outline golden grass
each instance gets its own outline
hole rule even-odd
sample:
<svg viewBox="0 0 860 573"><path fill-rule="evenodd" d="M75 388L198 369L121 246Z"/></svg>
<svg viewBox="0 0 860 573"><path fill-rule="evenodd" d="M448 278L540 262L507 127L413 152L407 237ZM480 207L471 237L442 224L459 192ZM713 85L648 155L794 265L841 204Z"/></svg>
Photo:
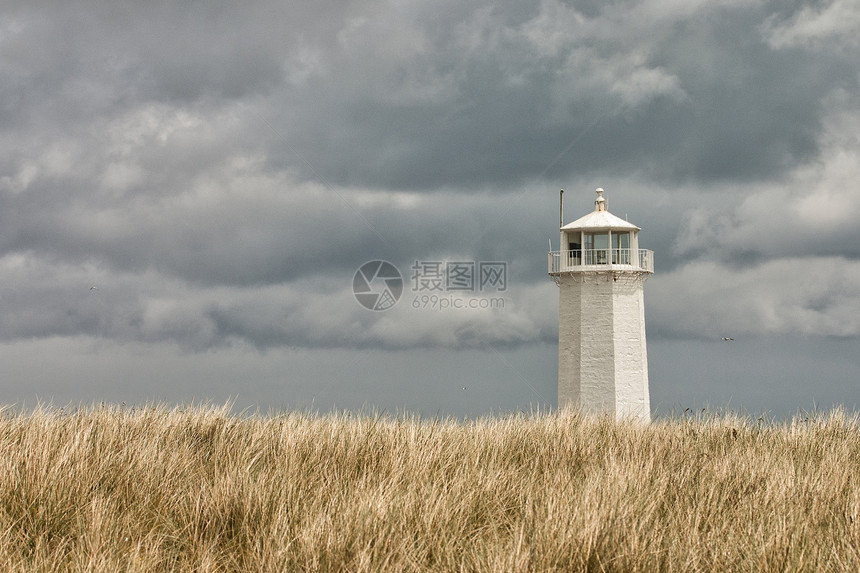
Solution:
<svg viewBox="0 0 860 573"><path fill-rule="evenodd" d="M513 416L469 422L374 415L314 415L233 416L228 408L92 407L69 413L45 407L30 413L0 412L0 571L717 571L860 570L860 422L838 411L776 425L735 417L664 421L649 426L569 413Z"/></svg>

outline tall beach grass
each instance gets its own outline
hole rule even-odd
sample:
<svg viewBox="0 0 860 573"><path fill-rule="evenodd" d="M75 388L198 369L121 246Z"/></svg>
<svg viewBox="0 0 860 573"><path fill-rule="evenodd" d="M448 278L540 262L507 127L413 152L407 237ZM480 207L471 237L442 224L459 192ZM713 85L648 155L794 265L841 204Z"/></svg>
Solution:
<svg viewBox="0 0 860 573"><path fill-rule="evenodd" d="M680 418L646 425L572 413L507 416L468 422L400 416L333 414L231 415L229 408L152 406L140 408L94 406L68 411L45 407L26 413L7 408L0 413L0 571L719 571L860 570L860 421L839 411L776 424L735 416Z"/></svg>

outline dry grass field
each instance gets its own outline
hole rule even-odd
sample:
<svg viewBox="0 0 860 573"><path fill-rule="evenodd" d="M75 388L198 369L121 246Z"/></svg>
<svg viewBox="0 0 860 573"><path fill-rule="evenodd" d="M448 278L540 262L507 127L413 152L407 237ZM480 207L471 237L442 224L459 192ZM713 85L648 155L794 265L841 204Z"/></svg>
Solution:
<svg viewBox="0 0 860 573"><path fill-rule="evenodd" d="M569 413L509 416L468 422L374 415L308 415L234 416L228 407L149 408L91 407L68 412L46 407L25 414L8 408L0 412L0 571L840 571L860 570L860 424L857 417L835 412L778 424L731 416L668 420L647 426Z"/></svg>

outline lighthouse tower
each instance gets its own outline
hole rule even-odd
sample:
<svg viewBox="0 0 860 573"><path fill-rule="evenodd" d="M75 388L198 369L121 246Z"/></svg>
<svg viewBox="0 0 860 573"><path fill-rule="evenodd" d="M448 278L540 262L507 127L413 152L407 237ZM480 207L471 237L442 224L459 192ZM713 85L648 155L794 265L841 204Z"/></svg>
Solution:
<svg viewBox="0 0 860 573"><path fill-rule="evenodd" d="M586 412L614 413L617 418L635 418L650 422L650 409L643 288L644 283L653 271L653 251L639 249L638 227L610 213L607 209L603 189L598 188L594 211L566 225L560 213L561 246L559 251L550 251L548 259L548 272L559 287L558 406L576 405Z"/></svg>

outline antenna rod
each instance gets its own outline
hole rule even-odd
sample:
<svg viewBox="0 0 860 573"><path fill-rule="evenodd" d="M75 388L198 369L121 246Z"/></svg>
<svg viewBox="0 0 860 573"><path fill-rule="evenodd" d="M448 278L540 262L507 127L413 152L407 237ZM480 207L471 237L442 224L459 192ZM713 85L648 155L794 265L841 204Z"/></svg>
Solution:
<svg viewBox="0 0 860 573"><path fill-rule="evenodd" d="M563 189L561 189L560 192L560 220L559 218L560 224L560 228L564 226L563 219Z"/></svg>

